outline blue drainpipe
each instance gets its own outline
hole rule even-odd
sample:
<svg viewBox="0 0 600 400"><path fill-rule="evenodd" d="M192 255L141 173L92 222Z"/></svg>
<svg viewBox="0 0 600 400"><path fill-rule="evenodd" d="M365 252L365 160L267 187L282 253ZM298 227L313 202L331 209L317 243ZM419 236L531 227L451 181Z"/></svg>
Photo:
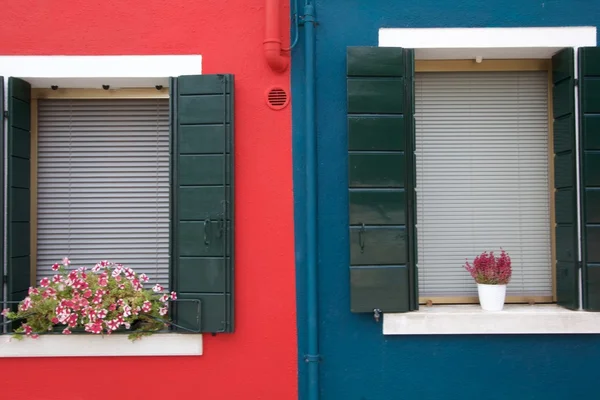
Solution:
<svg viewBox="0 0 600 400"><path fill-rule="evenodd" d="M318 286L317 263L317 159L315 113L315 26L314 6L312 0L306 0L304 10L305 46L305 84L306 92L305 107L306 129L305 133L306 147L306 175L307 261L306 277L307 281L307 353L305 357L308 369L308 400L319 400L319 364L320 360L318 342Z"/></svg>

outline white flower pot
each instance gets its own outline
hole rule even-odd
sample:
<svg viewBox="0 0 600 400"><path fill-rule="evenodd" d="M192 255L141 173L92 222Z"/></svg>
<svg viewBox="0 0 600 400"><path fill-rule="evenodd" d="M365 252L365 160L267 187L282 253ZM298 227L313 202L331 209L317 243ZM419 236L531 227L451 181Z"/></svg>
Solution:
<svg viewBox="0 0 600 400"><path fill-rule="evenodd" d="M502 285L477 284L480 304L483 310L488 311L502 311L504 303L506 294L506 284Z"/></svg>

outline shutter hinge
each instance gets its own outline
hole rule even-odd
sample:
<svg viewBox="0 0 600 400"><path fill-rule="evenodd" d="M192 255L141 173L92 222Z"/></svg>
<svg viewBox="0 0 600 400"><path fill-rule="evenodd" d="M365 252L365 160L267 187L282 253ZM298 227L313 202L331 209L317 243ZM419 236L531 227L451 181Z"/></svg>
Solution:
<svg viewBox="0 0 600 400"><path fill-rule="evenodd" d="M574 79L573 82L575 87L578 87L579 85L579 79Z"/></svg>
<svg viewBox="0 0 600 400"><path fill-rule="evenodd" d="M4 118L8 118L9 116L8 111L4 110L6 111L3 111L3 116Z"/></svg>

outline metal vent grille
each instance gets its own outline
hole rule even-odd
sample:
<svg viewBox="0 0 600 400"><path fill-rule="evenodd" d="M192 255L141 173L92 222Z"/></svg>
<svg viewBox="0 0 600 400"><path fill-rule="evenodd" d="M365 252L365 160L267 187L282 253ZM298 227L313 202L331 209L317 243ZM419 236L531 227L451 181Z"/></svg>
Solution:
<svg viewBox="0 0 600 400"><path fill-rule="evenodd" d="M280 110L284 108L288 105L289 101L289 97L287 91L280 87L273 87L268 90L266 96L266 101L268 106L272 109L276 110Z"/></svg>

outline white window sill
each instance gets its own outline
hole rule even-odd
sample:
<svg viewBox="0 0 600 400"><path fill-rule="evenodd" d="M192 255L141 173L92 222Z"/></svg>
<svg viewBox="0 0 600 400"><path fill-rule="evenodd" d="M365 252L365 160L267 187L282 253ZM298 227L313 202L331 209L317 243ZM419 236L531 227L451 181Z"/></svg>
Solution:
<svg viewBox="0 0 600 400"><path fill-rule="evenodd" d="M580 311L571 311L555 305L534 305L513 304L505 306L501 312L491 312L483 311L479 305L442 305L429 307L421 306L417 312L401 313L388 313L383 315L383 335L456 335L479 334L595 334L600 333L600 313Z"/></svg>
<svg viewBox="0 0 600 400"><path fill-rule="evenodd" d="M36 339L26 338L22 340L16 340L10 335L0 335L0 358L5 357L86 357L109 356L186 356L203 355L203 342L201 334L155 334L133 342L128 339L126 334L116 334L105 336L87 334L75 335L42 335Z"/></svg>

